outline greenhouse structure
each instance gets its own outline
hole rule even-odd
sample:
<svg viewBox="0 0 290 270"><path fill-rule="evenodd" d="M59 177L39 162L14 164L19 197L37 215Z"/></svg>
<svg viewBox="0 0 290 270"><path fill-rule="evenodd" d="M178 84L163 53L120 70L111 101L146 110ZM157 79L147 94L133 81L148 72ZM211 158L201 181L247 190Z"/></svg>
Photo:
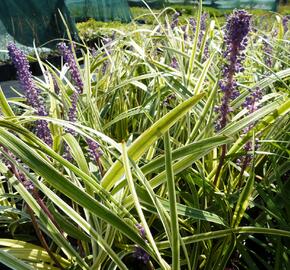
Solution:
<svg viewBox="0 0 290 270"><path fill-rule="evenodd" d="M204 0L203 5L209 6L221 9L245 8L251 8L269 10L276 11L277 9L278 2L275 0ZM150 6L153 7L159 7L169 5L186 5L197 4L200 2L196 0L149 0L145 2ZM144 6L144 2L141 0L129 0L129 5L134 6Z"/></svg>
<svg viewBox="0 0 290 270"><path fill-rule="evenodd" d="M127 22L131 21L131 15L129 7L127 0L64 0L70 12L71 16L77 20L83 20L89 18L94 18L100 21L118 21Z"/></svg>

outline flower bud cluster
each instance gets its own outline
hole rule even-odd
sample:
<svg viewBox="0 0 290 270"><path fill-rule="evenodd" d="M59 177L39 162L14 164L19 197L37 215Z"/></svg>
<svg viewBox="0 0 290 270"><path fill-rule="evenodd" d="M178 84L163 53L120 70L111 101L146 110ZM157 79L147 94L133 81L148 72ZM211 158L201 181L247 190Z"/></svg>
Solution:
<svg viewBox="0 0 290 270"><path fill-rule="evenodd" d="M200 47L202 43L202 41L204 37L206 32L208 16L210 16L206 13L204 13L201 15L200 22L200 26L198 40L198 47ZM191 27L193 34L195 36L197 24L195 19L194 18L190 18L189 20L189 24ZM209 45L208 41L206 41L203 54L202 60L204 60L208 58L209 56ZM193 35L192 40L194 37Z"/></svg>
<svg viewBox="0 0 290 270"><path fill-rule="evenodd" d="M83 91L84 84L83 83L80 72L77 65L75 58L71 49L64 43L59 43L58 47L61 53L64 58L64 60L68 66L71 74L72 79L75 83L77 87L77 92L74 92L71 97L71 106L68 113L68 120L73 123L77 121L77 105L79 97L79 96ZM89 154L91 159L97 162L102 154L103 154L101 150L99 145L93 141L89 139L86 139L87 143L89 147ZM71 159L71 156L67 145L65 145L65 156L67 159ZM74 136L76 136L76 132L70 129L67 131L69 132Z"/></svg>
<svg viewBox="0 0 290 270"><path fill-rule="evenodd" d="M65 64L68 66L71 76L72 79L76 85L77 89L77 92L74 92L71 97L71 107L69 108L68 115L68 120L73 123L76 122L77 118L77 105L79 96L83 91L83 87L84 87L80 72L77 65L75 58L71 49L64 42L57 44L57 47L63 57ZM77 136L76 135L75 131L71 129L67 129L67 132L71 133L73 136ZM67 152L69 147L65 146L65 152ZM69 153L65 153L65 156L70 157Z"/></svg>
<svg viewBox="0 0 290 270"><path fill-rule="evenodd" d="M144 263L145 265L149 262L150 258L149 254L140 247L138 246L136 246L135 249L134 254L133 256ZM140 223L135 226L137 227L142 238L146 241L146 235L145 230Z"/></svg>
<svg viewBox="0 0 290 270"><path fill-rule="evenodd" d="M170 65L172 68L177 69L179 68L178 62L176 57L172 57Z"/></svg>
<svg viewBox="0 0 290 270"><path fill-rule="evenodd" d="M254 90L251 94L251 95L247 97L242 105L247 111L247 115L249 115L256 111L256 110L260 108L258 104L259 102L262 98L262 93L261 89L258 87L254 89ZM255 146L253 149L253 142L249 141L245 144L243 148L245 152L253 151L254 149L257 150L258 148L258 139L256 139ZM253 156L248 154L244 156L243 155L242 159L237 160L238 165L239 164L243 164L244 167L248 166ZM255 125L255 123L252 123L243 129L243 134L247 134Z"/></svg>
<svg viewBox="0 0 290 270"><path fill-rule="evenodd" d="M89 152L91 160L94 160L98 165L98 162L100 158L103 154L102 150L100 149L100 145L94 141L90 139L87 139L86 141L88 145L89 149Z"/></svg>
<svg viewBox="0 0 290 270"><path fill-rule="evenodd" d="M264 60L264 61L267 67L271 68L273 65L272 57L273 49L273 48L269 42L269 41L265 36L262 42L263 44Z"/></svg>
<svg viewBox="0 0 290 270"><path fill-rule="evenodd" d="M199 45L200 44L202 40L206 30L207 26L207 20L209 15L207 13L203 13L201 16L200 21L199 38L198 36ZM190 18L189 20L189 24L191 27L193 34L195 34L196 30L197 24L196 20L194 18Z"/></svg>
<svg viewBox="0 0 290 270"><path fill-rule="evenodd" d="M225 36L226 50L223 55L226 60L226 64L224 65L222 75L222 79L219 83L220 88L223 93L222 102L221 106L217 109L219 113L219 118L216 124L216 129L219 130L223 129L226 125L228 120L228 116L231 111L231 109L229 105L230 101L234 99L239 96L239 92L237 88L237 83L235 79L235 75L240 72L243 72L244 70L242 63L245 58L245 54L244 51L247 45L248 41L247 36L251 29L250 20L251 22L251 15L243 10L235 10L228 18L225 31Z"/></svg>
<svg viewBox="0 0 290 270"><path fill-rule="evenodd" d="M284 30L284 32L285 34L288 30L288 24L290 19L290 15L287 15L282 18L282 22Z"/></svg>
<svg viewBox="0 0 290 270"><path fill-rule="evenodd" d="M67 46L63 41L56 46L62 55L64 59L64 62L68 65L71 75L71 77L75 84L77 88L77 91L80 95L83 91L84 86L82 78L73 53L71 48Z"/></svg>
<svg viewBox="0 0 290 270"><path fill-rule="evenodd" d="M183 39L186 41L188 38L187 25L183 25L182 27L181 25L181 29L183 32Z"/></svg>
<svg viewBox="0 0 290 270"><path fill-rule="evenodd" d="M40 96L40 91L36 87L33 80L31 71L30 70L29 63L24 53L13 43L9 43L7 49L8 47L8 52L11 59L17 71L17 75L22 89L23 89L28 105L34 108L39 116L46 116L48 115L43 101ZM38 120L36 123L36 132L37 136L41 139L47 144L51 146L52 142L51 134L46 121L42 120Z"/></svg>
<svg viewBox="0 0 290 270"><path fill-rule="evenodd" d="M192 29L192 32L195 33L196 29L196 20L195 19L191 17L189 20L189 23Z"/></svg>
<svg viewBox="0 0 290 270"><path fill-rule="evenodd" d="M176 28L178 24L179 20L180 13L179 12L175 12L177 13L174 13L172 17L172 21L170 26L172 30Z"/></svg>

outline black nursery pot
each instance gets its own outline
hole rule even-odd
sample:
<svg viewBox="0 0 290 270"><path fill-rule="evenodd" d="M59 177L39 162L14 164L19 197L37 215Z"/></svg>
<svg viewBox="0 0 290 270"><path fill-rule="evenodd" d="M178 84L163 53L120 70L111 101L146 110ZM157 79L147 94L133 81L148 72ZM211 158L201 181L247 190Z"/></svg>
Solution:
<svg viewBox="0 0 290 270"><path fill-rule="evenodd" d="M11 63L2 63L4 64L0 64L0 82L10 81L13 80L17 80L17 76L15 66ZM53 65L58 68L61 66L61 56L57 55L52 55L54 56L49 56L44 59L42 59L42 61L46 61L51 63ZM41 76L42 72L39 63L36 61L29 63L31 71L34 76ZM81 54L80 50L76 50L77 57L81 56Z"/></svg>
<svg viewBox="0 0 290 270"><path fill-rule="evenodd" d="M17 79L16 69L12 63L2 63L4 64L0 64L0 82L15 80ZM30 69L32 73L34 76L38 76L42 75L42 72L38 62L30 62ZM61 60L60 56L50 56L46 58L46 60L55 66L59 67L61 62Z"/></svg>

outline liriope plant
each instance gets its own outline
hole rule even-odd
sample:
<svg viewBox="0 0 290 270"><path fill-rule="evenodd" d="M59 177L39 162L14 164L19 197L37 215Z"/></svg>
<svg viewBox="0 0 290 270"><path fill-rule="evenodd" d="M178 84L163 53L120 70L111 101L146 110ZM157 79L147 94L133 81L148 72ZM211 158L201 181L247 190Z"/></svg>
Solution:
<svg viewBox="0 0 290 270"><path fill-rule="evenodd" d="M255 42L264 40L264 33L248 31L241 37L240 44L230 44L230 37L235 42L236 26L245 22L250 27L250 15L244 11L237 11L229 18L226 29L204 14L200 8L197 16L184 23L178 21L179 14L175 13L172 19L166 15L167 9L160 14L153 14L157 23L150 29L141 29L128 33L116 32L104 40L101 47L91 48L81 45L81 56L77 58L73 43L60 43L59 48L65 63L60 69L38 59L44 75L44 79L32 78L23 55L18 51L25 66L18 75L25 87L25 98L6 99L0 91L1 116L0 125L1 166L0 210L3 227L9 235L0 239L0 261L13 269L131 269L137 265L146 269L223 269L236 265L247 267L269 264L270 269L283 269L288 262L287 242L289 237L287 197L285 193L290 180L282 180L289 171L288 137L289 133L289 81L290 69L284 64L288 61L273 53L276 67L267 67ZM272 256L270 264L258 255L258 251L250 246L250 241L257 242ZM287 53L287 41L273 38L270 43L282 47ZM267 241L279 246L279 254L274 251ZM238 56L231 65L233 49ZM280 209L277 205L281 195L284 201ZM23 231L27 226L32 230L23 236ZM234 91L227 93L229 87ZM258 258L260 264L253 262Z"/></svg>

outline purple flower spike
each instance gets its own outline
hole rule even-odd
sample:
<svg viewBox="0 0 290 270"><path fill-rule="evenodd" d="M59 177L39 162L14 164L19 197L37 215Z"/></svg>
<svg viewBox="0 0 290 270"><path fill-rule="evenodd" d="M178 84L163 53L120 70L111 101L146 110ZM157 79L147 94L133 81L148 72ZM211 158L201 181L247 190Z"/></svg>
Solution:
<svg viewBox="0 0 290 270"><path fill-rule="evenodd" d="M149 262L150 258L150 256L145 250L138 246L135 246L135 248L133 256L144 263L145 265ZM146 238L146 234L145 230L141 224L136 224L136 228L137 227L142 238L147 242Z"/></svg>
<svg viewBox="0 0 290 270"><path fill-rule="evenodd" d="M257 103L258 102L262 99L262 91L257 87L251 94L250 96L246 98L245 102L243 103L243 107L247 109L248 110L248 114L255 112L258 108Z"/></svg>
<svg viewBox="0 0 290 270"><path fill-rule="evenodd" d="M285 15L282 19L283 29L284 27L284 32L285 34L288 30L288 23L290 19L290 15L286 16Z"/></svg>
<svg viewBox="0 0 290 270"><path fill-rule="evenodd" d="M173 14L172 19L171 25L170 25L172 30L177 27L179 21L178 16L179 18L180 14L181 13L177 12Z"/></svg>
<svg viewBox="0 0 290 270"><path fill-rule="evenodd" d="M228 115L231 110L229 106L229 102L234 99L239 95L237 88L237 84L235 80L235 74L243 71L242 62L245 58L245 54L243 52L247 45L248 40L246 38L251 29L250 23L251 19L251 15L243 10L235 10L228 18L226 26L225 41L227 48L223 56L224 56L227 62L223 68L223 78L219 84L222 91L223 92L222 103L219 109L219 118L216 124L216 129L219 130L223 129L226 125L228 120Z"/></svg>
<svg viewBox="0 0 290 270"><path fill-rule="evenodd" d="M264 60L264 61L267 66L267 67L271 68L273 65L272 56L271 58L272 54L273 48L266 37L265 38L263 41Z"/></svg>
<svg viewBox="0 0 290 270"><path fill-rule="evenodd" d="M65 43L61 42L57 46L63 57L66 64L68 65L72 80L73 80L77 88L77 92L73 93L71 97L71 108L69 109L68 116L68 120L71 122L76 122L77 118L77 104L79 96L83 91L84 86L79 69L78 68L75 58L72 51L70 47L68 47ZM71 134L75 135L73 131L69 130Z"/></svg>
<svg viewBox="0 0 290 270"><path fill-rule="evenodd" d="M77 105L79 94L76 92L74 92L71 97L71 106L68 112L68 120L73 123L77 121ZM71 129L69 129L68 132L72 134L74 136L76 136L76 132Z"/></svg>
<svg viewBox="0 0 290 270"><path fill-rule="evenodd" d="M261 100L263 96L262 93L261 89L258 87L252 93L250 96L248 96L243 104L243 107L247 109L247 115L248 115L256 111L259 107L257 103ZM244 150L247 152L254 150L252 141L248 141L244 146ZM249 165L250 161L251 161L252 157L251 155L244 156L242 160L244 165L245 166ZM243 133L246 134L255 126L255 123L252 124L248 126L249 127L244 128ZM258 142L256 138L255 149L256 151L258 147Z"/></svg>
<svg viewBox="0 0 290 270"><path fill-rule="evenodd" d="M188 39L187 26L188 25L183 25L181 28L181 29L183 32L183 37L185 41Z"/></svg>
<svg viewBox="0 0 290 270"><path fill-rule="evenodd" d="M99 162L100 157L104 154L103 153L100 148L99 144L90 139L88 139L86 140L89 147L89 150L90 158L98 164Z"/></svg>
<svg viewBox="0 0 290 270"><path fill-rule="evenodd" d="M57 45L58 48L63 57L65 62L68 66L71 74L71 77L77 87L77 90L80 95L83 91L84 86L79 69L78 68L75 58L72 51L70 47L69 47L63 42Z"/></svg>
<svg viewBox="0 0 290 270"><path fill-rule="evenodd" d="M143 239L146 239L146 233L144 227L140 224L136 224L136 226L138 229L140 234Z"/></svg>
<svg viewBox="0 0 290 270"><path fill-rule="evenodd" d="M64 42L57 44L58 48L63 57L66 64L68 65L72 80L73 80L76 86L78 92L74 92L71 97L71 107L69 108L68 115L68 120L73 123L76 122L77 118L77 105L79 97L79 96L83 91L84 86L79 69L78 68L76 61L71 48L67 46ZM69 147L66 143L64 146L64 159L65 157L68 161L72 161L72 157L69 151ZM65 130L74 136L76 136L77 135L75 131L71 129L70 129Z"/></svg>
<svg viewBox="0 0 290 270"><path fill-rule="evenodd" d="M74 92L71 97L71 106L68 112L68 120L73 123L76 122L77 118L77 104L79 96L80 95L76 92ZM69 153L69 148L67 144L65 142L64 147L64 153L63 157L69 161L72 161L72 156L70 152ZM71 134L72 134L75 138L77 134L73 129L67 128L66 131L67 132Z"/></svg>
<svg viewBox="0 0 290 270"><path fill-rule="evenodd" d="M245 115L248 115L256 111L259 107L257 103L262 99L262 93L261 89L257 87L251 94L251 95L246 98L243 104L243 108L247 109L247 114ZM241 158L237 161L238 164L243 166L243 168L246 168L250 163L252 159L252 154L247 154ZM253 145L252 141L248 141L244 146L243 148L245 152L253 151ZM243 129L243 133L246 134L255 126L255 123L252 123L252 124ZM255 149L256 151L258 148L258 141L256 138Z"/></svg>
<svg viewBox="0 0 290 270"><path fill-rule="evenodd" d="M150 258L149 254L140 247L135 247L135 250L133 256L137 259L141 261L146 265L150 260Z"/></svg>
<svg viewBox="0 0 290 270"><path fill-rule="evenodd" d="M30 71L29 63L23 52L19 49L18 49L14 43L9 43L8 48L9 55L17 71L17 75L20 82L21 87L25 94L27 101L28 105L34 108L39 116L46 116L48 115L42 99L39 97L40 91L36 87L34 83L32 78L32 74ZM52 141L51 134L46 121L42 120L38 120L36 123L36 128L37 136L50 146L52 145Z"/></svg>
<svg viewBox="0 0 290 270"><path fill-rule="evenodd" d="M192 32L195 33L196 29L196 20L194 18L190 18L189 20L189 24L190 24L192 28Z"/></svg>

